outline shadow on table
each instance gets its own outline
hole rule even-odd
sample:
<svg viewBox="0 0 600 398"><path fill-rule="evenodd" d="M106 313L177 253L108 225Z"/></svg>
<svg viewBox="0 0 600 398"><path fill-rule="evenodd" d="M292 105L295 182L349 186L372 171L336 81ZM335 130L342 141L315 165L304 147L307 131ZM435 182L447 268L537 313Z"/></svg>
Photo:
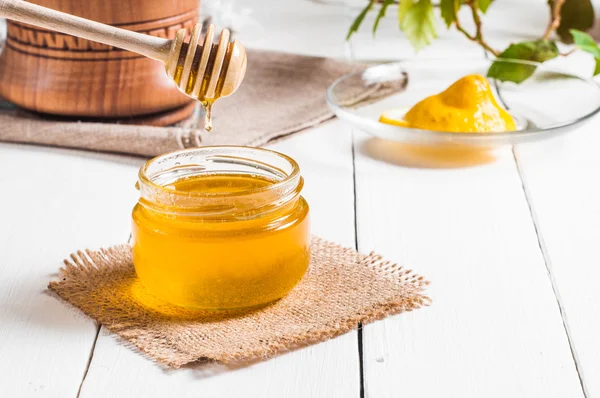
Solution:
<svg viewBox="0 0 600 398"><path fill-rule="evenodd" d="M68 148L42 145L23 143L0 142L0 144L9 147L23 149L33 152L48 154L55 154L65 157L80 158L103 161L130 166L141 167L145 162L147 158L135 155L102 152L73 148Z"/></svg>
<svg viewBox="0 0 600 398"><path fill-rule="evenodd" d="M83 314L74 311L63 304L50 292L46 288L47 280L56 278L59 274L53 273L29 277L24 275L11 281L10 287L12 292L7 300L0 305L0 318L7 319L12 322L14 327L34 334L38 330L53 334L58 333L70 336L79 336L83 333L88 333L95 329L94 322Z"/></svg>
<svg viewBox="0 0 600 398"><path fill-rule="evenodd" d="M422 145L403 143L375 138L371 138L366 141L358 148L360 152L371 158L400 166L415 168L464 168L490 163L496 160L491 149L454 144L438 145Z"/></svg>
<svg viewBox="0 0 600 398"><path fill-rule="evenodd" d="M233 361L226 363L219 362L211 360L201 360L187 364L178 369L164 369L164 373L170 373L177 372L183 369L190 370L195 378L202 379L219 376L219 375L237 371L252 367L268 361L274 361L279 358L294 352L308 347L315 344L320 344L326 342L316 342L312 343L307 343L299 344L295 347L286 351L282 351L272 358L257 358L250 360Z"/></svg>
<svg viewBox="0 0 600 398"><path fill-rule="evenodd" d="M18 285L18 291L26 292L0 308L0 312L8 313L9 318L25 323L23 330L31 328L41 328L52 334L59 333L67 338L81 338L82 335L93 336L97 323L82 313L65 304L56 293L45 288L48 279L55 280L61 276L57 273L47 274L38 279L23 279ZM221 311L215 312L179 309L176 314L172 313L164 308L160 303L145 299L143 303L137 303L139 311L150 313L156 319L160 319L164 323L178 323L182 321L199 321L212 322L243 315L260 309L242 310L225 312ZM201 360L187 364L178 369L167 368L164 364L154 364L161 368L164 373L169 374L187 370L192 372L193 378L204 379L248 368L272 359L255 358L251 360L242 360L223 363L210 360ZM117 281L115 285L115 298L118 299L122 294L134 296L144 293L133 279ZM285 351L278 353L276 357L284 356L290 353L312 345L312 342L305 342ZM134 345L113 333L105 331L125 348L132 349ZM135 349L136 354L145 355Z"/></svg>

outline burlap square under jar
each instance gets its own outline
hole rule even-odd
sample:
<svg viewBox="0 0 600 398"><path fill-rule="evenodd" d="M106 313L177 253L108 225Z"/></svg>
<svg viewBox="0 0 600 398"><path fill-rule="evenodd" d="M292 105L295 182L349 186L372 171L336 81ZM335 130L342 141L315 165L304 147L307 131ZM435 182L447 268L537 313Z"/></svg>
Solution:
<svg viewBox="0 0 600 398"><path fill-rule="evenodd" d="M423 292L428 283L424 278L373 253L365 255L319 238L313 238L311 262L305 277L286 297L261 309L226 311L201 311L177 307L159 300L147 293L136 277L129 245L122 245L96 251L79 251L66 260L59 280L50 282L49 287L63 299L85 313L159 363L176 368L191 362L205 359L225 362L268 358L285 351L332 338L356 328L359 323L366 323L386 316L416 309L429 304L430 300Z"/></svg>

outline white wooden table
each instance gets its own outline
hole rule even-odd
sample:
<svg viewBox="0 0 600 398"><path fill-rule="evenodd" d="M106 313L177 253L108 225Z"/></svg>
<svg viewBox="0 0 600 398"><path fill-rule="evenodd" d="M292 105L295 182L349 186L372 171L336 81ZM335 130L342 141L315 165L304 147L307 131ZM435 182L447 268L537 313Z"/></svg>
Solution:
<svg viewBox="0 0 600 398"><path fill-rule="evenodd" d="M493 163L465 168L419 168L377 160L364 153L367 136L336 120L270 147L298 159L306 180L305 196L312 206L315 234L364 251L377 251L420 272L433 282L429 290L433 306L386 319L336 339L247 366L203 365L167 372L121 343L101 327L46 293L47 282L55 277L62 259L72 251L84 247L96 248L126 241L130 230L130 211L138 196L133 186L141 158L0 143L0 397L371 397L600 397L600 202L600 117L570 135L547 142L499 150ZM394 18L384 21L377 41L372 41L368 25L348 44L343 37L357 9L339 2L318 3L307 0L237 0L235 4L250 11L237 37L250 47L362 60L414 57L406 40L397 32ZM547 15L545 0L498 0L491 6L486 21L488 39L499 48L513 40L531 38L543 31ZM456 34L444 32L437 43L423 51L418 57L482 57L481 49ZM565 60L565 65L589 73L592 64L585 56Z"/></svg>

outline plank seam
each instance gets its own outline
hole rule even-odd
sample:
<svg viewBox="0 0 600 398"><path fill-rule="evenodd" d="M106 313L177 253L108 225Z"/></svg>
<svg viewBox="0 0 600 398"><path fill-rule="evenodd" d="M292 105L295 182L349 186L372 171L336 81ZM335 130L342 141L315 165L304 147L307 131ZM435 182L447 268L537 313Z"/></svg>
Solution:
<svg viewBox="0 0 600 398"><path fill-rule="evenodd" d="M535 231L539 249L542 255L547 273L559 311L564 330L566 335L574 365L578 376L579 382L584 398L588 398L589 394L585 383L585 379L573 341L565 310L562 304L562 300L552 270L552 266L550 258L548 254L547 248L539 227L539 221L534 209L531 197L526 185L524 174L514 145L512 145L511 150L516 169L520 180L522 189L528 208L533 226ZM497 96L504 107L509 110L509 107L504 100L497 81L493 79L492 83L495 89ZM486 58L489 58L486 52Z"/></svg>
<svg viewBox="0 0 600 398"><path fill-rule="evenodd" d="M354 226L355 248L358 252L358 239L357 206L356 181L355 151L354 130L351 130L351 142L352 164L353 170L352 174L353 180L353 200ZM360 398L365 398L364 370L364 352L363 327L362 323L358 323L357 331L359 366Z"/></svg>
<svg viewBox="0 0 600 398"><path fill-rule="evenodd" d="M536 235L538 243L544 262L547 274L553 291L569 346L571 354L578 376L583 395L586 398L590 397L584 379L583 372L573 341L565 309L564 309L556 281L553 274L551 261L548 254L547 248L539 227L539 221L534 209L530 194L527 188L521 165L514 146L513 145L512 150L513 156L522 187Z"/></svg>
<svg viewBox="0 0 600 398"><path fill-rule="evenodd" d="M92 347L90 353L85 371L77 393L76 398L80 398L81 391L86 378L93 359L94 354L96 345L99 337L100 331L103 325L98 323L96 333ZM132 232L130 232L127 242L129 244L131 244L132 238Z"/></svg>
<svg viewBox="0 0 600 398"><path fill-rule="evenodd" d="M76 398L80 398L80 396L84 382L85 382L89 369L91 365L95 350L96 345L101 327L101 324L98 324L96 328L96 332L92 346L90 352L84 373L80 384L77 393Z"/></svg>
<svg viewBox="0 0 600 398"><path fill-rule="evenodd" d="M356 171L354 129L351 127L351 144L352 166L353 198L354 228L355 250L359 251L358 234L357 199L356 180ZM358 360L359 362L359 398L365 398L364 362L364 350L363 327L362 323L359 323L357 329ZM354 52L353 40L345 40L345 46L346 58L351 61L355 62L356 58ZM347 13L349 9L345 3L344 6L344 11Z"/></svg>

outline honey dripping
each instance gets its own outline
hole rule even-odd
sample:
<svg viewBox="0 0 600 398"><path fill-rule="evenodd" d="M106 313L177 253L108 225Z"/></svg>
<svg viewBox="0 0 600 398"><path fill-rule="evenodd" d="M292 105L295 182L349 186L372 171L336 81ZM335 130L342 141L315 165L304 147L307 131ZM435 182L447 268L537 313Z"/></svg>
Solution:
<svg viewBox="0 0 600 398"><path fill-rule="evenodd" d="M204 127L206 131L211 132L212 130L212 108L214 101L200 101L202 106L204 110Z"/></svg>
<svg viewBox="0 0 600 398"><path fill-rule="evenodd" d="M204 110L204 127L207 132L211 132L213 128L212 121L212 108L214 103L220 96L224 82L224 77L219 77L216 88L215 93L215 97L210 99L202 98L198 98Z"/></svg>
<svg viewBox="0 0 600 398"><path fill-rule="evenodd" d="M212 87L210 83L211 77L211 73L204 73L198 87L196 87L196 81L199 77L197 71L200 60L199 54L202 54L202 49L200 46L196 53L196 58L194 59L188 79L183 87L181 81L184 69L183 65L178 65L174 73L174 79L182 92L197 99L201 104L204 111L204 127L207 132L211 132L213 128L212 119L212 109L214 102L222 96L224 86L226 79L226 75L222 73L219 74L216 84ZM214 58L210 57L206 66L206 70L212 70L214 66ZM218 52L218 45L212 44L211 54ZM184 47L188 46L184 43Z"/></svg>

